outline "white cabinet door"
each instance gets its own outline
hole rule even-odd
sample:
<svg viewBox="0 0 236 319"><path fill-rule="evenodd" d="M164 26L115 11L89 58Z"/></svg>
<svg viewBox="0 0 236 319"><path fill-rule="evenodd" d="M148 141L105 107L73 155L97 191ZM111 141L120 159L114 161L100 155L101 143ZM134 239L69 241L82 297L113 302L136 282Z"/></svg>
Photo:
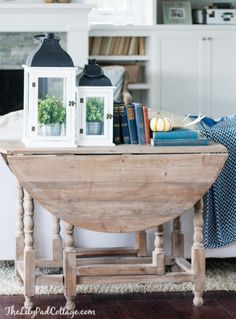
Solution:
<svg viewBox="0 0 236 319"><path fill-rule="evenodd" d="M224 115L236 114L236 32L232 31L223 31L219 32L214 32L208 33L207 41L208 51L209 53L208 58L208 62L210 66L209 70L211 83L210 84L210 93L211 95L209 101L208 112L210 116L217 117Z"/></svg>
<svg viewBox="0 0 236 319"><path fill-rule="evenodd" d="M158 78L157 103L158 109L184 114L192 113L193 114L201 113L214 118L225 115L236 114L236 31L210 31L204 30L197 32L191 30L187 31L179 30L174 30L161 32L157 37L158 68L159 72Z"/></svg>
<svg viewBox="0 0 236 319"><path fill-rule="evenodd" d="M206 41L204 41L201 33L199 32L167 31L159 35L157 33L157 49L159 64L159 80L157 96L159 104L158 108L165 110L182 114L186 114L190 113L195 114L203 111L205 102L203 98L205 87L202 82L205 81L205 72L206 68L204 66Z"/></svg>

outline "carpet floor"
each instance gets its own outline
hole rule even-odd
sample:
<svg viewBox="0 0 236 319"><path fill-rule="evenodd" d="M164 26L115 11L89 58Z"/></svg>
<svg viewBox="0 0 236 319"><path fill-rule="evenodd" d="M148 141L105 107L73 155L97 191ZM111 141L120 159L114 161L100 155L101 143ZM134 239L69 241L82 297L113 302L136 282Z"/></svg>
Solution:
<svg viewBox="0 0 236 319"><path fill-rule="evenodd" d="M163 284L159 283L154 283L150 284L121 284L87 285L77 285L77 293L130 293L134 292L139 293L162 292L173 291L191 291L192 287L191 283L174 284L168 283ZM206 291L214 291L218 290L225 291L236 291L236 259L207 259L206 264ZM8 295L23 294L23 288L16 279L14 271L14 263L10 261L0 261L0 295ZM45 285L43 286L36 286L36 294L63 294L63 287L58 285ZM57 270L51 269L46 272L54 273Z"/></svg>

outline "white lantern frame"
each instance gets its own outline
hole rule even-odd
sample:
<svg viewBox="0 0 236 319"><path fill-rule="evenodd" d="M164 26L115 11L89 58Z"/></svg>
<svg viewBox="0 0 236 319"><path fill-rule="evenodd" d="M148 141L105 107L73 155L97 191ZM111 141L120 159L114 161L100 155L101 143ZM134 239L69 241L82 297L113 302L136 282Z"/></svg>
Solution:
<svg viewBox="0 0 236 319"><path fill-rule="evenodd" d="M75 84L77 71L77 67L34 67L24 66L24 133L22 141L26 146L37 147L75 147L75 124L76 86ZM38 103L39 95L38 91L39 81L40 78L53 79L63 79L63 104L65 105L66 115L65 134L55 136L49 135L45 136L38 134Z"/></svg>
<svg viewBox="0 0 236 319"><path fill-rule="evenodd" d="M114 146L113 139L113 95L114 87L110 86L79 86L77 89L78 94L77 101L78 101L76 121L76 142L78 146ZM88 98L104 98L104 105L103 134L91 135L87 134L86 123L86 102Z"/></svg>

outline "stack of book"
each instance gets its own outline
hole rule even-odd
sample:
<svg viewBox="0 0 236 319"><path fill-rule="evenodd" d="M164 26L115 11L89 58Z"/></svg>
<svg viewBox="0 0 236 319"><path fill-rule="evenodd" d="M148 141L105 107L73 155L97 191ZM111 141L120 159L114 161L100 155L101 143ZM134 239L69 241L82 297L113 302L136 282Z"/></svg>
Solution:
<svg viewBox="0 0 236 319"><path fill-rule="evenodd" d="M198 132L194 130L183 128L177 128L167 132L153 132L153 134L151 140L151 145L156 146L193 146L208 145L209 143L208 139L200 136L199 132Z"/></svg>
<svg viewBox="0 0 236 319"><path fill-rule="evenodd" d="M147 106L143 105L140 103L134 103L126 105L122 102L115 101L113 107L113 141L116 145L119 144L150 144L150 128L148 114L148 110Z"/></svg>
<svg viewBox="0 0 236 319"><path fill-rule="evenodd" d="M92 55L145 55L145 38L143 37L102 37L98 36L100 37L90 37L89 40L89 54Z"/></svg>

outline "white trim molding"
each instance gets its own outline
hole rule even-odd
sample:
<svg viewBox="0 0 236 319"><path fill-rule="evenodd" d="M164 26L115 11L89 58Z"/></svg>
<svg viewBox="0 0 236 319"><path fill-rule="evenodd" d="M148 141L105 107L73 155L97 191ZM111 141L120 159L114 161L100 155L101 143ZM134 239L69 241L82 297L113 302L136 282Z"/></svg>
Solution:
<svg viewBox="0 0 236 319"><path fill-rule="evenodd" d="M88 14L92 7L91 5L80 4L78 3L64 4L54 3L56 4L36 3L20 3L12 2L6 3L0 3L0 28L1 32L67 32L67 51L71 56L76 66L82 66L87 62L88 52L88 34L89 30L88 21Z"/></svg>

